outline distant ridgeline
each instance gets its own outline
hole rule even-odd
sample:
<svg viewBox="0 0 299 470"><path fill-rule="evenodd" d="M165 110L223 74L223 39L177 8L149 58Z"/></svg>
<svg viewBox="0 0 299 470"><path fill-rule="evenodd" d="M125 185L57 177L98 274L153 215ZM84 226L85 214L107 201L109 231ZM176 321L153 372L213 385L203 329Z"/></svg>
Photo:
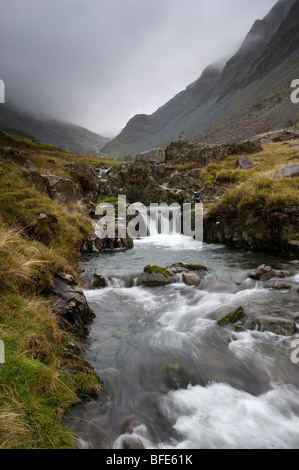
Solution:
<svg viewBox="0 0 299 470"><path fill-rule="evenodd" d="M119 158L134 157L140 153L154 148L166 146L169 142L179 139L210 143L233 142L247 139L258 134L295 125L299 120L298 108L290 101L290 85L298 75L299 63L299 0L279 0L264 19L256 21L236 54L229 60L222 60L207 67L203 72L200 78L151 115L138 115L132 118L120 134L103 147L102 152ZM299 92L295 90L291 98L297 101Z"/></svg>

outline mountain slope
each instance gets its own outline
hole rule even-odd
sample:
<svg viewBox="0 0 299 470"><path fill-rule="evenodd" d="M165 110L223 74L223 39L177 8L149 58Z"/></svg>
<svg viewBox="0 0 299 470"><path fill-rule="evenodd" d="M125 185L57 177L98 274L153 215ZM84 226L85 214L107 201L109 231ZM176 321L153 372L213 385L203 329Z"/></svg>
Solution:
<svg viewBox="0 0 299 470"><path fill-rule="evenodd" d="M279 0L264 19L256 21L237 53L227 63L221 62L207 67L200 78L151 115L138 115L131 119L121 133L104 147L103 152L117 157L134 156L138 153L159 146L163 146L177 138L202 140L214 142L221 141L232 141L249 137L255 134L287 126L299 119L299 108L290 102L290 83L298 75L299 57L298 39L299 35L299 0Z"/></svg>
<svg viewBox="0 0 299 470"><path fill-rule="evenodd" d="M84 128L73 124L56 120L50 120L40 119L22 112L6 104L0 105L0 129L19 132L48 144L62 148L70 152L94 155L98 154L100 150L110 139L103 137Z"/></svg>

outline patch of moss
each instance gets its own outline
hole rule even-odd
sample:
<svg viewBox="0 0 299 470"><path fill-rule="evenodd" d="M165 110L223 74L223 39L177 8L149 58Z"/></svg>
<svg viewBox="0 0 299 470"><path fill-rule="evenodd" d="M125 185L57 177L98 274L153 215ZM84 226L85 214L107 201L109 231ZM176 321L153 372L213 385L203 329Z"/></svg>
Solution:
<svg viewBox="0 0 299 470"><path fill-rule="evenodd" d="M170 277L171 275L171 273L165 269L158 266L153 265L149 265L144 268L144 272L149 274L156 273L162 274L165 277Z"/></svg>
<svg viewBox="0 0 299 470"><path fill-rule="evenodd" d="M236 323L241 320L244 314L244 310L243 307L239 307L239 308L231 312L223 318L222 319L218 321L218 325L221 326L227 326L227 325Z"/></svg>

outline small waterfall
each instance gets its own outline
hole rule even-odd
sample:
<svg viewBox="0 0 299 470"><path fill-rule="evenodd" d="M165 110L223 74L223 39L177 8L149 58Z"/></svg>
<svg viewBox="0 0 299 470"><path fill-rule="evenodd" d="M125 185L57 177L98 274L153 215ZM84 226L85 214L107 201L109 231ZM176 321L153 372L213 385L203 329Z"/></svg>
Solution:
<svg viewBox="0 0 299 470"><path fill-rule="evenodd" d="M124 288L126 285L124 280L119 278L107 278L107 287L114 288Z"/></svg>
<svg viewBox="0 0 299 470"><path fill-rule="evenodd" d="M147 233L149 237L153 237L159 235L172 235L181 234L180 214L179 212L179 216L176 210L171 210L162 207L162 208L147 208L147 214L141 214L145 225L147 228Z"/></svg>

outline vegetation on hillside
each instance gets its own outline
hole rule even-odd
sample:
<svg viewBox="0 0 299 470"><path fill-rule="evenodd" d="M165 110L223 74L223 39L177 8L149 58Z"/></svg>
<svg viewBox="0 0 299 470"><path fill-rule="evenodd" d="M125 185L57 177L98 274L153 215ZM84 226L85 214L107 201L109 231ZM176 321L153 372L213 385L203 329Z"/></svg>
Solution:
<svg viewBox="0 0 299 470"><path fill-rule="evenodd" d="M86 234L91 232L92 228L81 205L65 206L42 195L34 189L29 181L27 173L0 158L0 339L5 343L5 364L0 364L0 448L73 448L75 444L74 436L62 423L63 415L70 407L84 399L96 396L100 387L98 378L84 361L76 356L81 349L77 338L59 329L55 316L51 310L48 294L51 289L53 275L58 272L70 273L79 281L77 265L81 246ZM55 160L54 168L63 170L63 161L76 161L76 156L65 154L58 149L36 144L36 154L30 156L37 166L45 170L53 163L46 160ZM0 145L9 145L28 151L28 139L0 135ZM41 212L50 216L51 223L49 227L38 224L38 217ZM89 162L94 158L81 156L79 160ZM30 229L34 226L34 236Z"/></svg>
<svg viewBox="0 0 299 470"><path fill-rule="evenodd" d="M274 179L274 175L280 171L283 167L299 162L299 147L291 147L287 144L283 143L271 143L263 146L263 151L254 158L256 166L247 170L235 169L236 156L231 156L220 162L207 166L205 170L201 173L201 177L206 185L209 186L216 184L225 188L226 192L217 207L219 211L233 206L239 210L250 209L260 210L259 209L279 210L299 203L299 177L290 179L286 178ZM211 210L215 210L215 206L211 206Z"/></svg>

